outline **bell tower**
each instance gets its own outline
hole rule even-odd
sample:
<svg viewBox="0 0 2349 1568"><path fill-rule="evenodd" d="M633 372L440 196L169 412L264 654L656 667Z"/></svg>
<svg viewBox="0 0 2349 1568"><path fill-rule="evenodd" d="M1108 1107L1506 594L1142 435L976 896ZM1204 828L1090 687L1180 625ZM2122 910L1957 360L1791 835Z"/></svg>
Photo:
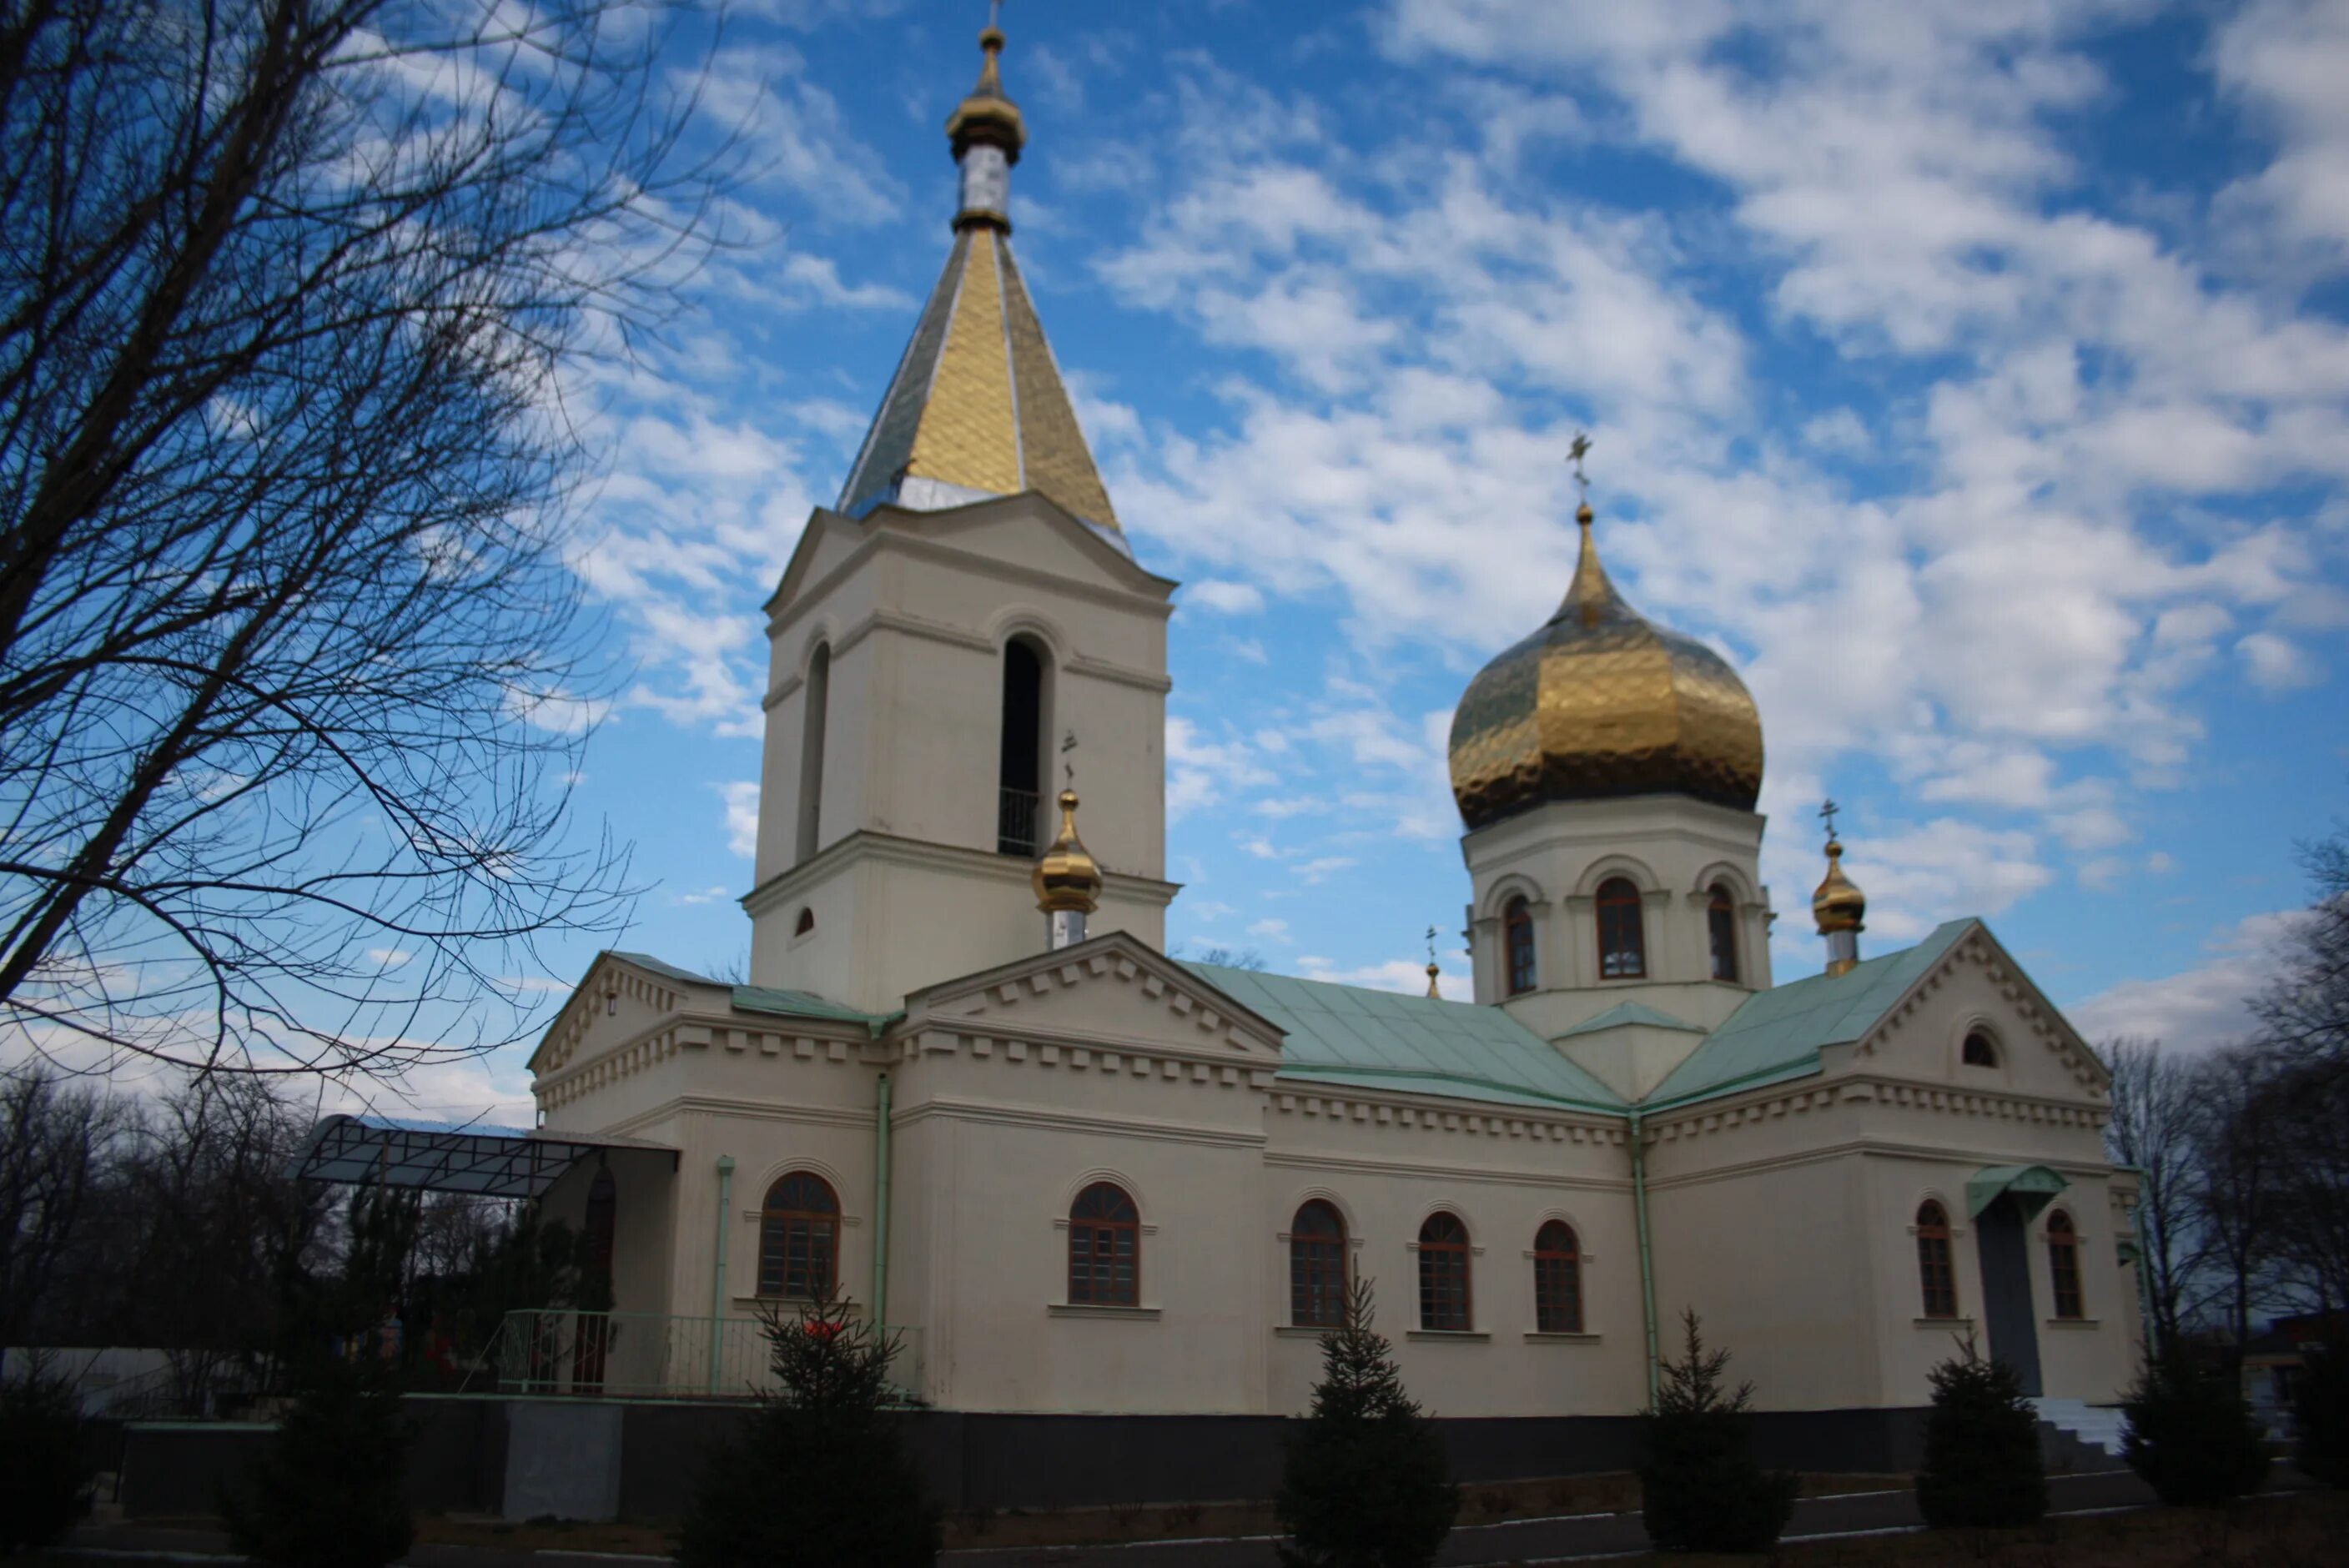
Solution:
<svg viewBox="0 0 2349 1568"><path fill-rule="evenodd" d="M1174 887L1163 880L1166 629L1175 583L1137 564L1093 461L1010 247L1009 177L1028 138L1022 116L1001 85L1002 32L988 26L979 79L946 124L960 178L951 250L835 505L814 511L767 611L771 655L755 888L742 902L753 919L752 980L871 1012L895 1011L911 991L1043 950L1032 872L1053 836L1054 800L1081 758L1087 839L1100 880L1091 932L1123 929L1158 947Z"/></svg>

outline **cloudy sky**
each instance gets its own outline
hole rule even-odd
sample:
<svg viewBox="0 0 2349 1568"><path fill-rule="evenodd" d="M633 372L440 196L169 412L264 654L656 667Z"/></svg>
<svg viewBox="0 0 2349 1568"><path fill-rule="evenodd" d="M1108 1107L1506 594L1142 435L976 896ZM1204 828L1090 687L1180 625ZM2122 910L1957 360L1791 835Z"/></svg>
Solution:
<svg viewBox="0 0 2349 1568"><path fill-rule="evenodd" d="M1255 949L1277 970L1416 985L1426 926L1456 932L1466 891L1442 753L1453 703L1477 665L1547 615L1572 568L1567 440L1588 428L1603 552L1635 605L1720 647L1761 703L1779 975L1819 963L1805 905L1819 871L1816 801L1835 795L1878 952L1961 913L1983 915L2092 1037L2127 1029L2199 1046L2228 1034L2281 915L2303 898L2292 846L2342 820L2349 782L2349 7L2319 0L2162 5L2145 0L1384 0L1370 5L1013 0L1004 74L1032 133L1015 177L1016 247L1142 562L1180 581L1168 731L1173 943ZM831 500L947 250L954 174L939 127L975 74L978 3L774 0L743 9L721 41L704 100L756 155L728 251L697 284L697 308L635 365L601 373L613 456L579 563L634 674L589 747L581 805L634 841L652 889L626 944L705 969L745 955L764 652L759 613L812 505ZM519 1055L418 1091L416 1109L526 1101ZM1464 958L1444 939L1447 990L1464 992Z"/></svg>

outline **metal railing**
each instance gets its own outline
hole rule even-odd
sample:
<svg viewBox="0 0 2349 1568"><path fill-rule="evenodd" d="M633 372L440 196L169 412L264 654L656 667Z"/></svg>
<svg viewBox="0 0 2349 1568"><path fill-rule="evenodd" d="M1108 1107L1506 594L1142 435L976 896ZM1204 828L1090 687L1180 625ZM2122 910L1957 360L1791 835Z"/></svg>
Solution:
<svg viewBox="0 0 2349 1568"><path fill-rule="evenodd" d="M481 1358L502 1394L674 1398L760 1397L776 1392L763 1323L755 1318L524 1308L505 1314ZM901 1346L891 1374L902 1403L919 1404L924 1386L924 1337L919 1327L894 1326L885 1329Z"/></svg>
<svg viewBox="0 0 2349 1568"><path fill-rule="evenodd" d="M998 853L1032 858L1038 853L1040 840L1040 798L1038 792L1001 786L999 790Z"/></svg>

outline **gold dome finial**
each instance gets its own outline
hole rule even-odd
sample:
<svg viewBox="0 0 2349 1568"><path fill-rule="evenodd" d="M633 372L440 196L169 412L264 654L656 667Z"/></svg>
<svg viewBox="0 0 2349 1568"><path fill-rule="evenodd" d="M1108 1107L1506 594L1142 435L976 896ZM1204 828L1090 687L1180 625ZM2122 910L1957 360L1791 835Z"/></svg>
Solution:
<svg viewBox="0 0 2349 1568"><path fill-rule="evenodd" d="M1103 884L1102 869L1079 839L1075 818L1080 800L1073 789L1063 789L1057 799L1062 816L1058 835L1036 862L1031 877L1040 910L1047 915L1052 947L1056 948L1084 940L1085 917L1095 912Z"/></svg>
<svg viewBox="0 0 2349 1568"><path fill-rule="evenodd" d="M1428 999L1442 999L1439 987L1440 969L1434 951L1434 943L1437 933L1432 924L1427 930L1428 957L1425 972L1428 977L1428 988L1426 994Z"/></svg>
<svg viewBox="0 0 2349 1568"><path fill-rule="evenodd" d="M1825 849L1828 862L1827 872L1815 892L1812 903L1816 925L1829 950L1826 973L1834 976L1850 971L1858 962L1857 936L1864 928L1866 900L1862 890L1847 876L1840 862L1843 848L1835 834L1834 819L1839 809L1831 799L1824 803L1819 814L1826 822L1828 835Z"/></svg>
<svg viewBox="0 0 2349 1568"><path fill-rule="evenodd" d="M976 85L951 114L946 126L954 157L962 169L962 195L954 225L957 230L981 225L1009 232L1009 170L1018 160L1026 139L1023 116L1003 89L999 58L1007 40L999 25L999 10L992 6L989 23L978 36L985 58Z"/></svg>

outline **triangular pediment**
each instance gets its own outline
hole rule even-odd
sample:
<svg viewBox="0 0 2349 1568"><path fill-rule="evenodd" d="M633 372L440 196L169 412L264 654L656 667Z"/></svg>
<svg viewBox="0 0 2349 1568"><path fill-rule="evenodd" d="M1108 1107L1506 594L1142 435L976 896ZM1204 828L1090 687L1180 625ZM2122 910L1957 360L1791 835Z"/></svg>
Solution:
<svg viewBox="0 0 2349 1568"><path fill-rule="evenodd" d="M697 1004L710 1006L728 993L727 985L641 954L607 950L599 953L541 1038L525 1067L534 1075L554 1071L602 1047L594 1045L595 1036L623 1037L656 1018Z"/></svg>
<svg viewBox="0 0 2349 1568"><path fill-rule="evenodd" d="M1858 1057L1872 1069L1964 1089L2102 1100L2110 1086L2110 1072L2083 1037L1983 923L1976 919L1949 947L1944 956L1889 1006L1858 1043ZM1968 1065L1963 1056L1966 1037L1978 1030L1993 1047L1993 1065Z"/></svg>
<svg viewBox="0 0 2349 1568"><path fill-rule="evenodd" d="M1133 1046L1232 1054L1276 1065L1283 1031L1195 974L1125 932L1113 932L1079 944L931 986L906 998L905 1029L950 1028L966 1032L1050 1038L1081 1044Z"/></svg>
<svg viewBox="0 0 2349 1568"><path fill-rule="evenodd" d="M1164 599L1177 584L1140 566L1122 544L1055 503L1048 495L1033 491L998 498L981 498L953 508L918 511L892 507L877 508L864 521L867 529L935 548L964 552L985 560L1085 585Z"/></svg>

